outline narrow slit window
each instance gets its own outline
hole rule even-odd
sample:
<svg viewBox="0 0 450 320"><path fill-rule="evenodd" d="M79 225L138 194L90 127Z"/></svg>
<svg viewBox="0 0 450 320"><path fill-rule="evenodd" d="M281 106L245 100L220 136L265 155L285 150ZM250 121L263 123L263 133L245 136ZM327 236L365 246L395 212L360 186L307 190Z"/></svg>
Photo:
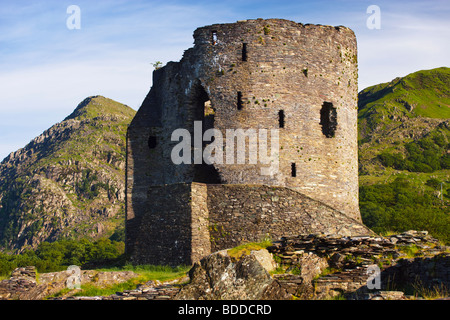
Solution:
<svg viewBox="0 0 450 320"><path fill-rule="evenodd" d="M284 128L285 126L285 117L284 110L279 110L278 114L279 118L279 126L280 128Z"/></svg>
<svg viewBox="0 0 450 320"><path fill-rule="evenodd" d="M212 44L215 45L217 44L218 38L217 31L212 31Z"/></svg>
<svg viewBox="0 0 450 320"><path fill-rule="evenodd" d="M242 61L247 61L247 43L243 43L242 50Z"/></svg>
<svg viewBox="0 0 450 320"><path fill-rule="evenodd" d="M337 128L337 113L336 109L331 102L324 102L321 109L320 114L320 124L322 127L322 133L328 138L332 138L335 136L335 132Z"/></svg>
<svg viewBox="0 0 450 320"><path fill-rule="evenodd" d="M148 146L151 150L152 149L156 148L157 143L157 139L156 136L150 136L148 140Z"/></svg>
<svg viewBox="0 0 450 320"><path fill-rule="evenodd" d="M291 175L292 177L296 177L296 165L295 163L291 163Z"/></svg>
<svg viewBox="0 0 450 320"><path fill-rule="evenodd" d="M243 108L242 97L242 93L243 92L239 91L237 93L237 109L240 110Z"/></svg>

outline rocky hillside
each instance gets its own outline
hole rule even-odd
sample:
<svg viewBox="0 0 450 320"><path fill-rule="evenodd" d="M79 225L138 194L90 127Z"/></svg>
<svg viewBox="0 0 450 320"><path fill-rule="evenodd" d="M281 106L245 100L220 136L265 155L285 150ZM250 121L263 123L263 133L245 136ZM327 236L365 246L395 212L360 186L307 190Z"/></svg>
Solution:
<svg viewBox="0 0 450 320"><path fill-rule="evenodd" d="M391 81L367 88L359 93L358 117L359 137L360 207L364 223L376 232L391 231L405 231L409 229L421 229L428 230L434 236L446 242L450 241L450 222L449 218L450 190L450 68L443 67L435 69L419 71Z"/></svg>
<svg viewBox="0 0 450 320"><path fill-rule="evenodd" d="M136 112L127 106L100 96L88 97L78 105L74 112L61 122L56 124L34 139L22 149L12 153L0 163L0 249L20 251L26 248L36 248L38 244L44 241L53 241L64 237L77 239L83 237L94 239L104 236L110 236L115 232L120 233L124 223L124 198L125 140L127 127Z"/></svg>

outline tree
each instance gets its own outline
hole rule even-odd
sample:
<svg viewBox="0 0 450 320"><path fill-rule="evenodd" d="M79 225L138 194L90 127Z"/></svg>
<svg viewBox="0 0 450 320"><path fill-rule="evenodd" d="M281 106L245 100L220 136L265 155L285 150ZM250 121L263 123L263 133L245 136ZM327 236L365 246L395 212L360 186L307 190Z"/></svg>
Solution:
<svg viewBox="0 0 450 320"><path fill-rule="evenodd" d="M161 68L162 66L162 62L160 61L156 61L155 63L151 63L155 70L157 70Z"/></svg>

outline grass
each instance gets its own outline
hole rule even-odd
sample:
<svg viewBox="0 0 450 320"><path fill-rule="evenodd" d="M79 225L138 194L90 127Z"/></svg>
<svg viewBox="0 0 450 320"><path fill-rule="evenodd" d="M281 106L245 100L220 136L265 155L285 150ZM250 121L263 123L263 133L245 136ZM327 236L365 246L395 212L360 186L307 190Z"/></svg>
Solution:
<svg viewBox="0 0 450 320"><path fill-rule="evenodd" d="M99 271L132 271L140 275L144 280L148 281L152 280L167 281L179 278L185 275L189 270L192 266L179 266L175 267L155 265L126 265L122 267L118 267L103 269L99 269Z"/></svg>
<svg viewBox="0 0 450 320"><path fill-rule="evenodd" d="M315 279L319 279L317 278L323 277L327 275L332 274L339 272L343 271L342 270L330 267L328 267L324 269L320 274L315 277L313 278Z"/></svg>
<svg viewBox="0 0 450 320"><path fill-rule="evenodd" d="M252 252L251 251L264 249L272 245L272 241L268 239L266 239L260 242L254 242L243 244L234 248L230 249L227 251L229 256L233 258L238 259L242 257L243 256L248 255Z"/></svg>
<svg viewBox="0 0 450 320"><path fill-rule="evenodd" d="M157 280L163 282L178 279L184 277L189 270L191 266L180 266L176 267L153 265L126 265L121 267L99 269L96 271L132 271L138 274L138 276L125 282L113 284L106 286L98 286L94 283L82 284L80 290L76 290L64 289L52 296L52 297L56 297L68 294L75 296L108 296L122 291L135 289L137 285L145 283L152 280Z"/></svg>
<svg viewBox="0 0 450 320"><path fill-rule="evenodd" d="M286 274L287 272L288 266L278 266L277 268L269 272L271 274L269 275L280 274Z"/></svg>
<svg viewBox="0 0 450 320"><path fill-rule="evenodd" d="M435 285L431 288L424 286L420 280L417 280L412 286L414 290L414 296L417 297L421 297L427 300L432 300L436 299L449 297L450 293L450 291L442 283L439 285Z"/></svg>
<svg viewBox="0 0 450 320"><path fill-rule="evenodd" d="M70 289L66 288L57 293L50 297L55 297L62 296L68 294L71 296L108 296L122 291L135 289L137 285L147 281L140 281L140 277L132 279L125 282L101 287L94 284L87 284L81 285L81 289Z"/></svg>
<svg viewBox="0 0 450 320"><path fill-rule="evenodd" d="M397 248L398 250L406 255L406 258L412 258L416 257L420 254L421 250L414 244L410 245L406 245L398 246Z"/></svg>

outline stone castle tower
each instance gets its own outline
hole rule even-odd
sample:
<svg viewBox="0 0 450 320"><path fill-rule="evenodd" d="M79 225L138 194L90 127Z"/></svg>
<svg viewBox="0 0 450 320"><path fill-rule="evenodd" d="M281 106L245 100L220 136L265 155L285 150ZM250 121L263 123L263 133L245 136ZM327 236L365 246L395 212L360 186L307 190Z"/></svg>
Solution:
<svg viewBox="0 0 450 320"><path fill-rule="evenodd" d="M171 62L153 72L153 86L129 127L127 137L126 250L131 260L137 263L166 264L189 264L213 251L237 245L245 241L257 241L266 236L273 238L307 232L319 232L343 234L365 234L369 232L361 223L358 204L357 122L357 48L355 34L349 28L302 24L280 19L257 19L228 24L217 24L200 28L194 32L194 47L186 50L180 62ZM212 128L219 130L225 136L228 129L237 129L273 132L278 133L277 166L268 175L261 172L271 164L251 161L251 143L245 144L245 163L228 162L208 164L204 159L195 159L195 149L202 151L212 141L194 142L195 130L202 130L201 134ZM176 129L184 129L193 138L191 160L177 165L170 156L180 140L173 141L172 134ZM223 159L230 155L232 150L223 147ZM243 144L231 139L235 151Z"/></svg>

